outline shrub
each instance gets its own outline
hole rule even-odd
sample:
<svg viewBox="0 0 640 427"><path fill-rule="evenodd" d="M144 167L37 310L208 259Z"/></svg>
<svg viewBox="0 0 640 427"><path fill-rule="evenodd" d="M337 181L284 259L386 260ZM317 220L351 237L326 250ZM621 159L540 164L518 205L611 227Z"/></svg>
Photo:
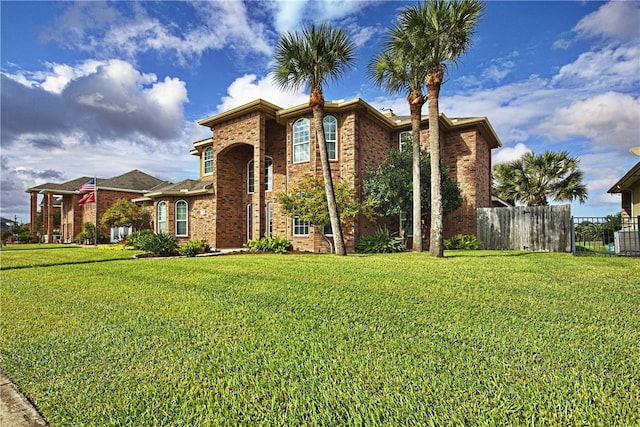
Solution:
<svg viewBox="0 0 640 427"><path fill-rule="evenodd" d="M283 236L272 236L266 235L260 238L251 240L245 243L244 246L250 249L255 251L270 252L274 252L279 254L283 254L292 248L291 243Z"/></svg>
<svg viewBox="0 0 640 427"><path fill-rule="evenodd" d="M471 235L457 234L449 239L445 239L443 243L444 249L448 249L475 250L482 249L482 243L475 235Z"/></svg>
<svg viewBox="0 0 640 427"><path fill-rule="evenodd" d="M144 238L153 234L151 230L144 230L134 231L125 238L124 243L124 247L131 247L135 249L142 250L141 244Z"/></svg>
<svg viewBox="0 0 640 427"><path fill-rule="evenodd" d="M150 234L141 238L139 242L140 249L158 256L167 256L176 253L179 247L177 237L172 234L161 232L154 234Z"/></svg>
<svg viewBox="0 0 640 427"><path fill-rule="evenodd" d="M189 257L195 257L197 254L209 252L210 248L208 242L204 239L200 239L196 240L190 240L180 247L179 251L181 255Z"/></svg>
<svg viewBox="0 0 640 427"><path fill-rule="evenodd" d="M371 235L361 237L356 243L355 247L355 251L359 253L387 253L400 252L405 250L405 246L401 238L395 236L385 227L383 228L379 228L376 232Z"/></svg>

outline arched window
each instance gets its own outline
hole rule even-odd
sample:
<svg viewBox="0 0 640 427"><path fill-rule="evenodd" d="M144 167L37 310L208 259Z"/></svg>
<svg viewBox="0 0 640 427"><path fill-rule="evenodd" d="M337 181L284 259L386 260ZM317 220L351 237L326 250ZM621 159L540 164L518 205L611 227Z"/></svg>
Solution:
<svg viewBox="0 0 640 427"><path fill-rule="evenodd" d="M176 214L175 227L176 231L175 232L176 236L188 236L188 205L186 201L180 200L175 204Z"/></svg>
<svg viewBox="0 0 640 427"><path fill-rule="evenodd" d="M301 118L293 124L293 163L310 161L310 123L308 119Z"/></svg>
<svg viewBox="0 0 640 427"><path fill-rule="evenodd" d="M157 233L167 233L167 203L164 201L162 201L157 204Z"/></svg>
<svg viewBox="0 0 640 427"><path fill-rule="evenodd" d="M337 119L332 116L326 116L323 120L323 125L325 136L328 158L330 160L338 160L337 152L338 154L337 137Z"/></svg>
<svg viewBox="0 0 640 427"><path fill-rule="evenodd" d="M213 171L213 147L206 147L203 152L203 173L206 174L211 174Z"/></svg>
<svg viewBox="0 0 640 427"><path fill-rule="evenodd" d="M265 187L265 191L271 191L273 187L273 161L271 157L266 157L265 160L265 181L264 183Z"/></svg>

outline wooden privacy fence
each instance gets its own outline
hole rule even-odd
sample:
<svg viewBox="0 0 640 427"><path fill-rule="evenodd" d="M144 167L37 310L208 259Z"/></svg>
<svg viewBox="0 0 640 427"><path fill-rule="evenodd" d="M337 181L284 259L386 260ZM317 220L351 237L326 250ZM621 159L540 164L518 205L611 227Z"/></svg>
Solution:
<svg viewBox="0 0 640 427"><path fill-rule="evenodd" d="M570 205L561 205L557 206L477 208L477 238L483 242L484 249L503 250L522 250L560 252L571 252L571 218Z"/></svg>

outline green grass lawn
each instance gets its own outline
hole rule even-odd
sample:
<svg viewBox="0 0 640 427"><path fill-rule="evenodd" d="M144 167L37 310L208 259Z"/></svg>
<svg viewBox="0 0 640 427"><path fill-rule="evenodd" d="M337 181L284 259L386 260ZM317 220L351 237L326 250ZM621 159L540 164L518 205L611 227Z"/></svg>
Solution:
<svg viewBox="0 0 640 427"><path fill-rule="evenodd" d="M416 253L338 257L327 255L238 255L197 258L149 259L1 270L0 365L54 426L83 425L177 425L181 426L332 425L640 425L640 261L636 259L519 252L448 252L443 260Z"/></svg>
<svg viewBox="0 0 640 427"><path fill-rule="evenodd" d="M125 250L122 245L107 245L96 247L84 247L72 245L22 244L18 245L7 245L0 253L0 269L4 270L18 268L52 266L55 265L89 263L122 259L133 259L134 255L141 253L141 251Z"/></svg>

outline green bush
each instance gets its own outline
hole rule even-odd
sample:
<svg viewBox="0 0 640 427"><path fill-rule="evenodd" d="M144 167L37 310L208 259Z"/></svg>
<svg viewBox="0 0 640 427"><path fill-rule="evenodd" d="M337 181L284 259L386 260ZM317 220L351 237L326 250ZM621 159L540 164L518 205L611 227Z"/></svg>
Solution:
<svg viewBox="0 0 640 427"><path fill-rule="evenodd" d="M260 238L251 240L245 243L244 246L254 251L269 252L274 252L280 254L286 253L289 250L291 250L292 246L290 242L283 236L272 236L266 235Z"/></svg>
<svg viewBox="0 0 640 427"><path fill-rule="evenodd" d="M179 251L181 255L189 257L195 257L197 254L209 252L210 248L208 242L204 239L200 239L196 240L190 240L180 247Z"/></svg>
<svg viewBox="0 0 640 427"><path fill-rule="evenodd" d="M384 228L379 228L374 234L362 237L356 242L355 251L359 253L387 253L400 252L405 250L404 244L401 238L393 236L386 227Z"/></svg>
<svg viewBox="0 0 640 427"><path fill-rule="evenodd" d="M151 230L146 229L144 230L135 231L128 235L124 241L124 247L131 247L135 249L142 250L141 246L144 238L153 234Z"/></svg>
<svg viewBox="0 0 640 427"><path fill-rule="evenodd" d="M449 239L445 239L443 243L444 249L477 250L482 248L482 243L475 235L471 235L457 234Z"/></svg>
<svg viewBox="0 0 640 427"><path fill-rule="evenodd" d="M141 250L151 253L158 256L168 256L176 253L179 247L177 237L172 234L162 232L154 234L150 234L140 238L139 245Z"/></svg>

